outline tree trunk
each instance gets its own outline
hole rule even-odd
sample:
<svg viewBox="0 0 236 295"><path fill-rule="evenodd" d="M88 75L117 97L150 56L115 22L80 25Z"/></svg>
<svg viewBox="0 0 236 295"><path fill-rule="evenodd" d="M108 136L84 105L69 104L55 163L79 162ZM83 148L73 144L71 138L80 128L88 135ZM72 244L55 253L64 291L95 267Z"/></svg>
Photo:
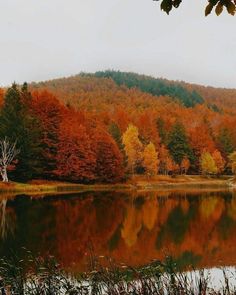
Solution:
<svg viewBox="0 0 236 295"><path fill-rule="evenodd" d="M3 182L8 182L7 170L6 167L2 167L1 172L1 174Z"/></svg>

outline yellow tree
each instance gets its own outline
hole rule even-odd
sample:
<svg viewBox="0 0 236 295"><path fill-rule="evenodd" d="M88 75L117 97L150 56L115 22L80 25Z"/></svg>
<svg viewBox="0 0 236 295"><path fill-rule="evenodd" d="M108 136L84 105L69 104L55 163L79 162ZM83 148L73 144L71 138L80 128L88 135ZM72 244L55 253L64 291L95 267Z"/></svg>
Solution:
<svg viewBox="0 0 236 295"><path fill-rule="evenodd" d="M127 162L128 170L133 173L138 166L141 165L142 160L142 156L143 146L140 140L139 139L139 135L138 128L132 124L129 124L129 125L122 137L122 140L127 158Z"/></svg>
<svg viewBox="0 0 236 295"><path fill-rule="evenodd" d="M143 154L143 167L144 165L146 175L150 177L151 176L156 175L158 171L158 166L159 162L158 158L158 154L154 145L151 141L145 148Z"/></svg>
<svg viewBox="0 0 236 295"><path fill-rule="evenodd" d="M190 167L190 163L189 159L185 156L182 161L180 166L181 170L181 174L182 173L186 174Z"/></svg>
<svg viewBox="0 0 236 295"><path fill-rule="evenodd" d="M212 156L215 162L217 169L217 174L221 174L224 170L225 166L225 161L222 156L220 152L219 150L218 152L217 148L213 153Z"/></svg>
<svg viewBox="0 0 236 295"><path fill-rule="evenodd" d="M216 174L217 172L217 167L215 162L212 156L209 152L203 152L200 159L200 165L202 174Z"/></svg>

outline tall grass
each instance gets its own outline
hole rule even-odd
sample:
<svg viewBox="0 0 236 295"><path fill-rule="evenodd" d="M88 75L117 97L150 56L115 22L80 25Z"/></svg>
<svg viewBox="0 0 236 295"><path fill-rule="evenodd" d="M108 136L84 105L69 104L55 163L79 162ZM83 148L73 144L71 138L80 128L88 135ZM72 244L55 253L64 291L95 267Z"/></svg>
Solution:
<svg viewBox="0 0 236 295"><path fill-rule="evenodd" d="M134 268L119 264L114 263L111 259L91 256L89 262L89 271L78 276L73 276L65 271L56 261L53 257L41 258L43 257L34 257L29 251L23 260L14 255L7 259L3 258L0 262L0 294L9 295L23 295L27 294L32 295L57 295L61 294L76 295L100 295L104 294L109 295L127 294L132 295L189 295L220 295L218 294L227 295L236 294L236 288L234 285L236 277L234 273L222 269L223 281L215 289L211 283L211 277L209 272L202 270L193 270L186 272L179 272L176 265L171 257L167 257L165 261L155 261L144 267L138 268Z"/></svg>

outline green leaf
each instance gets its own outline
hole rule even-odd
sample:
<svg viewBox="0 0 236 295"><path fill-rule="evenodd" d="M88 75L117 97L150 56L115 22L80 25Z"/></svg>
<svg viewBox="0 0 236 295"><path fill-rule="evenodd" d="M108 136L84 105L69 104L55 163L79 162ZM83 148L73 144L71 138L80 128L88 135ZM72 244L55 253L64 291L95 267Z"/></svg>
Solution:
<svg viewBox="0 0 236 295"><path fill-rule="evenodd" d="M216 7L215 12L218 17L222 12L223 10L223 4L220 2L219 2Z"/></svg>
<svg viewBox="0 0 236 295"><path fill-rule="evenodd" d="M205 16L208 16L211 12L214 6L212 3L209 3L206 8L205 11Z"/></svg>

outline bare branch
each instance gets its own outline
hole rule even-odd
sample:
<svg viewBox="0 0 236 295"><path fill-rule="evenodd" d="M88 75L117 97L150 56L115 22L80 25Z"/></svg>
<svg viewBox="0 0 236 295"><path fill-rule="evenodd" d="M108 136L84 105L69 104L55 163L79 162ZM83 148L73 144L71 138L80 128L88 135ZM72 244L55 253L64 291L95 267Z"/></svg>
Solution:
<svg viewBox="0 0 236 295"><path fill-rule="evenodd" d="M16 147L17 141L16 141L13 143L12 143L5 137L4 139L0 139L0 173L2 176L4 182L6 182L8 181L7 172L7 168L12 162L16 156L20 153L20 149L17 149Z"/></svg>

